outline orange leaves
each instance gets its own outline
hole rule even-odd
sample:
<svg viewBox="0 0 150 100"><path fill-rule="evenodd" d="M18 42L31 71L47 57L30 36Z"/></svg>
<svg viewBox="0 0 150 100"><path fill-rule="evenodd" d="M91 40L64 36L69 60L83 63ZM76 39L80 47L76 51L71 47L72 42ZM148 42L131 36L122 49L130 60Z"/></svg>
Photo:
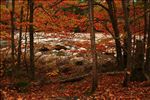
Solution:
<svg viewBox="0 0 150 100"><path fill-rule="evenodd" d="M71 12L67 12L62 10L63 6L64 8L69 6L74 5L80 4L76 1L67 1L65 0L60 3L59 6L54 7L50 8L49 6L57 2L54 0L48 0L44 1L40 0L35 0L35 5L36 9L34 11L34 25L36 26L36 30L38 30L48 32L48 31L55 32L62 32L60 31L71 32L75 30L73 29L79 26L81 30L82 29L84 30L86 29L85 22L87 20L86 16L82 16L75 14ZM23 28L28 25L29 25L28 21L24 21L23 23L19 23L20 13L20 6L22 6L22 2L16 2L16 8L15 12L16 20L15 19L17 28L21 25L23 26ZM5 5L2 5L2 9L1 13L2 19L0 19L4 21L8 24L10 24L10 14L9 9L6 8ZM25 11L24 14L24 20L27 14L27 4L25 1L24 6ZM41 5L43 6L43 9L36 6Z"/></svg>
<svg viewBox="0 0 150 100"><path fill-rule="evenodd" d="M79 47L88 48L86 49L90 48L90 42L88 41L83 41L81 42L75 42L75 44L74 45L78 47Z"/></svg>
<svg viewBox="0 0 150 100"><path fill-rule="evenodd" d="M50 30L54 32L60 32L62 31L69 32L73 31L74 28L81 25L79 24L83 24L82 25L81 27L85 27L83 23L85 22L85 17L83 17L79 19L78 18L79 15L74 14L70 12L66 12L62 10L61 11L62 7L67 7L68 5L66 4L70 3L68 4L72 3L71 4L78 3L74 1L71 3L70 1L64 1L59 4L60 6L61 4L60 8L55 7L57 8L53 9L55 8L49 8L49 5L53 3L51 2L47 3L46 4L44 0L42 3L45 10L44 11L44 12L40 9L35 10L35 23L37 24L35 24L38 29L38 26L41 30L46 31ZM47 24L45 26L45 23L49 23ZM38 4L38 1L35 3ZM47 9L48 8L50 9ZM41 24L38 24L39 23Z"/></svg>
<svg viewBox="0 0 150 100"><path fill-rule="evenodd" d="M6 33L8 32L2 31L1 31L0 35L0 39L3 40L10 40L10 34Z"/></svg>
<svg viewBox="0 0 150 100"><path fill-rule="evenodd" d="M106 50L105 45L100 44L96 45L97 52L98 51L105 51Z"/></svg>
<svg viewBox="0 0 150 100"><path fill-rule="evenodd" d="M15 22L15 24L18 28L19 27L22 25L22 27L25 27L30 25L32 23L26 22L19 23L21 22Z"/></svg>
<svg viewBox="0 0 150 100"><path fill-rule="evenodd" d="M55 70L54 70L51 72L47 73L47 74L49 77L53 77L58 76L59 70L57 69Z"/></svg>

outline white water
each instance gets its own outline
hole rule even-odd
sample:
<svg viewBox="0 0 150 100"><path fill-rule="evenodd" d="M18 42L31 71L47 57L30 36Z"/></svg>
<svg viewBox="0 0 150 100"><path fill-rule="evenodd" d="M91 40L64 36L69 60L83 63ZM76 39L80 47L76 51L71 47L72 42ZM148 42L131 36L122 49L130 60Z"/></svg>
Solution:
<svg viewBox="0 0 150 100"><path fill-rule="evenodd" d="M45 44L54 42L52 43L60 43L62 41L76 41L80 42L89 41L90 39L90 34L88 33L66 33L70 36L66 36L65 38L61 38L61 36L64 36L58 33L46 33L46 34L42 32L36 32L34 35L34 43L40 43ZM105 35L101 33L96 33L95 35L96 39L95 39L96 41L107 38L110 37L108 38L112 37L109 35ZM25 43L25 33L21 33L23 34L22 37L22 43ZM17 39L19 37L19 33L16 33L15 38ZM27 33L28 41L29 43L29 36L28 34L30 33ZM55 36L57 37L52 37Z"/></svg>

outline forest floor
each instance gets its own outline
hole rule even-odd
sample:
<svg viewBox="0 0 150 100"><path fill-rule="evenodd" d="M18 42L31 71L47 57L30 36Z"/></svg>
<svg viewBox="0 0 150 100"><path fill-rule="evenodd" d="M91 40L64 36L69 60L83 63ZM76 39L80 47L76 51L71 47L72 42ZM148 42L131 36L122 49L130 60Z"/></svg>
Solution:
<svg viewBox="0 0 150 100"><path fill-rule="evenodd" d="M128 87L123 87L123 85L122 85L125 75L124 71L115 70L117 69L113 63L114 62L112 56L101 55L101 58L99 58L100 63L102 63L100 71L103 67L103 73L99 73L98 76L98 86L96 91L91 95L87 94L91 87L92 81L92 76L89 70L87 71L88 67L86 66L91 64L87 64L83 66L74 66L66 64L66 61L65 64L63 59L62 61L63 63L60 62L60 58L56 65L53 63L46 67L47 66L42 66L43 64L38 63L36 64L40 66L36 70L36 74L35 79L34 81L30 81L25 74L26 72L21 73L20 77L17 79L11 76L13 74L8 71L6 76L1 77L0 90L1 95L1 99L0 100L150 100L150 82L145 81L143 82L129 82ZM64 72L59 71L55 68L60 67ZM59 63L65 65L58 66L58 62ZM80 71L83 67L85 71ZM52 64L54 64L54 65L51 69ZM65 66L70 66L68 70L68 67ZM79 61L78 64L80 64Z"/></svg>
<svg viewBox="0 0 150 100"><path fill-rule="evenodd" d="M1 100L150 100L150 87L148 82L130 82L128 87L123 87L122 84L124 77L124 73L122 72L118 72L120 73L107 73L99 74L98 77L98 87L95 93L91 95L86 95L87 91L90 89L92 80L91 75L89 75L80 80L67 82L61 83L63 82L52 82L46 83L42 82L41 84L34 84L34 81L30 82L33 84L31 85L25 86L23 82L22 84L24 85L14 85L10 83L13 83L14 79L6 78L2 79L1 81L3 84L3 86L1 86ZM55 77L52 78L55 79ZM5 87L4 85L5 83Z"/></svg>
<svg viewBox="0 0 150 100"><path fill-rule="evenodd" d="M54 50L54 49L58 49L55 47L50 46L52 45L44 45L49 50L43 53L39 51L40 49L43 45L42 44L40 48L39 44L38 44L35 55L36 59L35 65L36 67L36 73L35 79L34 81L30 81L27 77L26 75L28 75L26 71L27 67L23 64L22 63L23 73L22 71L19 79L17 79L11 76L12 75L11 71L10 62L6 62L5 67L9 67L6 70L7 75L0 78L1 79L0 86L0 100L150 100L150 82L145 81L143 82L129 82L128 87L123 87L122 85L125 75L124 71L121 71L117 70L115 57L111 55L103 54L98 54L98 63L100 64L99 68L101 69L98 69L104 73L98 74L98 86L96 91L91 95L87 95L87 91L89 91L91 87L92 81L92 75L90 74L91 66L91 56L87 54L82 52L80 53L71 53L67 51L69 50ZM1 59L3 57L9 60L9 50L7 55L7 57L4 51L2 51L1 55ZM80 48L76 46L74 47L78 49L77 50L81 49L81 51L88 50L86 47ZM80 40L79 42L74 42L79 45L82 45ZM78 78L74 80L68 80L74 77ZM28 64L29 60L28 55L27 57L28 61L27 62ZM87 45L86 41L83 46ZM70 42L71 41L67 42L67 46ZM52 50L56 51L55 52L51 52ZM103 46L100 46L101 50ZM74 54L78 54L76 55L74 57ZM106 41L104 38L104 42ZM103 45L103 41L101 41L102 43ZM69 55L65 55L69 53ZM79 76L79 78L77 77L75 76ZM72 47L72 43L71 46L69 47Z"/></svg>

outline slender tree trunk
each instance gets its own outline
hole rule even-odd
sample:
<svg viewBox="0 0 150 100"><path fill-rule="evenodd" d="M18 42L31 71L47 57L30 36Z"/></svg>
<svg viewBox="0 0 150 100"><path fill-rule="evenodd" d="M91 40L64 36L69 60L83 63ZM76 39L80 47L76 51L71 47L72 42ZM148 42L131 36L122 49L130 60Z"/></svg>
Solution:
<svg viewBox="0 0 150 100"><path fill-rule="evenodd" d="M28 30L28 26L26 26L25 31L25 45L24 49L25 47L24 56L24 65L25 63L27 73L29 73L29 68L27 67L29 67L27 63L27 57L26 59L27 53L27 44L28 36L27 38ZM26 21L28 21L29 9L29 5L28 3L27 10Z"/></svg>
<svg viewBox="0 0 150 100"><path fill-rule="evenodd" d="M131 44L132 37L131 32L129 26L129 7L128 9L129 5L129 0L122 0L122 5L124 13L124 18L125 26L126 38L125 36L126 40L125 42L126 46L126 50L124 51L127 51L127 66L126 66L128 70L126 71L130 71L131 69L131 67L133 67L131 63L132 61L131 62L132 59L131 54L132 42ZM130 76L128 74L127 76L128 72L126 75L125 79L126 77L127 79L123 80L125 81L129 81L130 80L126 80L130 78L128 78ZM127 86L127 84L124 84L124 86ZM129 82L125 82L123 83L127 83Z"/></svg>
<svg viewBox="0 0 150 100"><path fill-rule="evenodd" d="M132 54L132 55L134 59L135 50L136 38L134 33L133 35L133 41ZM136 13L136 9L134 0L132 1L133 3L133 9L134 15L134 19L135 21ZM133 31L134 29L133 34L135 31L136 22L132 22L134 23L134 26Z"/></svg>
<svg viewBox="0 0 150 100"><path fill-rule="evenodd" d="M95 40L94 25L94 21L93 23L94 19L93 4L93 0L88 0L89 8L89 14L90 28L90 32L91 44L92 58L93 63L92 72L93 73L92 86L91 92L94 92L96 89L98 84L97 75L97 56L96 47Z"/></svg>
<svg viewBox="0 0 150 100"><path fill-rule="evenodd" d="M14 41L15 43L14 38L14 32L15 28L14 21L15 7L15 0L12 0L12 5L11 18L11 49L12 63L13 68L15 65L14 60L15 62L15 45Z"/></svg>
<svg viewBox="0 0 150 100"><path fill-rule="evenodd" d="M6 8L10 7L9 6L9 0L6 0Z"/></svg>
<svg viewBox="0 0 150 100"><path fill-rule="evenodd" d="M27 40L28 40L27 37L28 39L27 35L28 31L28 27L26 25L25 34L25 45L24 50L25 48L24 53L24 64L26 68L26 71L29 75L29 65L27 61L27 43L28 45Z"/></svg>
<svg viewBox="0 0 150 100"><path fill-rule="evenodd" d="M109 16L111 20L113 29L115 34L115 41L116 47L117 59L118 65L122 70L124 63L123 65L122 53L120 39L118 26L116 14L116 8L114 2L114 0L106 0L107 3L109 8Z"/></svg>
<svg viewBox="0 0 150 100"><path fill-rule="evenodd" d="M124 58L124 64L125 66L124 67L128 69L129 69L129 65L131 67L130 63L131 61L130 62L131 58L131 50L132 46L131 41L132 37L129 26L129 7L128 9L129 5L129 0L122 0L122 6L124 14L124 18L125 28L125 34L126 34L124 38L124 51L123 49L124 56L123 54Z"/></svg>
<svg viewBox="0 0 150 100"><path fill-rule="evenodd" d="M124 40L123 43L124 43L123 46L123 58L124 68L128 67L127 66L127 47L128 49L127 44L127 40L126 35L123 40Z"/></svg>
<svg viewBox="0 0 150 100"><path fill-rule="evenodd" d="M145 71L147 74L147 79L150 80L150 13L148 13L148 26L149 26L147 30L148 31L147 34L148 32L147 44L146 57L145 67ZM150 1L148 1L149 2L150 4Z"/></svg>
<svg viewBox="0 0 150 100"><path fill-rule="evenodd" d="M22 26L21 24L20 26L20 30L18 44L18 61L17 59L18 63L18 67L17 65L18 69L20 68L21 60L21 48L22 34ZM22 25L23 16L23 6L21 7L20 18L20 22Z"/></svg>
<svg viewBox="0 0 150 100"><path fill-rule="evenodd" d="M34 79L35 72L34 63L34 37L33 33L34 35L33 21L34 5L34 1L33 0L29 0L30 16L29 20L30 24L29 27L30 41L30 71L31 79Z"/></svg>
<svg viewBox="0 0 150 100"><path fill-rule="evenodd" d="M146 14L147 8L147 0L144 0L144 45L146 42L146 36L148 31L147 30L148 26L147 28L147 12Z"/></svg>

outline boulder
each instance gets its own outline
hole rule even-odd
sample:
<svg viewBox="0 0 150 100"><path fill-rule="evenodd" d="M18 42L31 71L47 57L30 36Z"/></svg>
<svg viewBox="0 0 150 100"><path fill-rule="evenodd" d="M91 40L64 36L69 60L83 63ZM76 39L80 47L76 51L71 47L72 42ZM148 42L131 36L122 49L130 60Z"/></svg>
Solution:
<svg viewBox="0 0 150 100"><path fill-rule="evenodd" d="M87 51L87 49L82 47L81 47L77 50L82 51Z"/></svg>
<svg viewBox="0 0 150 100"><path fill-rule="evenodd" d="M66 73L70 71L71 69L72 68L67 65L63 65L58 67L59 71L59 72L64 73Z"/></svg>
<svg viewBox="0 0 150 100"><path fill-rule="evenodd" d="M43 47L39 49L39 51L44 52L46 52L50 50L46 47Z"/></svg>
<svg viewBox="0 0 150 100"><path fill-rule="evenodd" d="M71 64L76 65L82 65L86 62L85 61L83 57L74 57L70 60Z"/></svg>
<svg viewBox="0 0 150 100"><path fill-rule="evenodd" d="M37 52L36 54L35 52L35 57L38 57L42 55L42 52Z"/></svg>
<svg viewBox="0 0 150 100"><path fill-rule="evenodd" d="M63 56L61 56L56 60L57 66L61 66L64 65L69 64L69 57Z"/></svg>
<svg viewBox="0 0 150 100"><path fill-rule="evenodd" d="M66 47L62 45L55 45L54 49L57 50L61 50L62 49L67 50L67 47Z"/></svg>
<svg viewBox="0 0 150 100"><path fill-rule="evenodd" d="M50 62L51 62L57 59L59 57L52 55L42 55L38 60L37 62L43 63L44 64Z"/></svg>

